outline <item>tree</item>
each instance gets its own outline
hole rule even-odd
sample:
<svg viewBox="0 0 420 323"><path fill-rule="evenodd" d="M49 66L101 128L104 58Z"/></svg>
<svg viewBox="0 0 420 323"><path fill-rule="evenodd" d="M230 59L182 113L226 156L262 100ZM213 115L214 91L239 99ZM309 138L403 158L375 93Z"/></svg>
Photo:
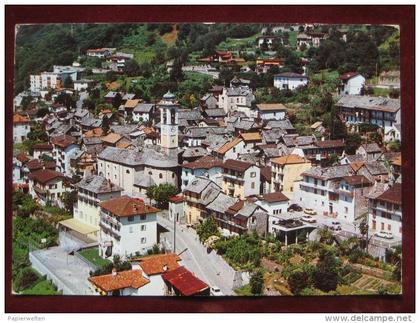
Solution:
<svg viewBox="0 0 420 323"><path fill-rule="evenodd" d="M317 268L314 277L314 282L316 287L321 290L327 292L336 289L338 284L338 279L339 277L338 272L340 267L339 265L339 261L331 251L325 249L321 249L319 256L319 260L317 264Z"/></svg>
<svg viewBox="0 0 420 323"><path fill-rule="evenodd" d="M170 197L176 195L178 192L177 188L174 185L167 183L164 184L154 185L148 188L146 194L148 198L153 199L156 201L158 206L161 207L167 207L168 203Z"/></svg>
<svg viewBox="0 0 420 323"><path fill-rule="evenodd" d="M140 67L138 63L135 60L131 59L125 65L124 69L124 73L131 77L137 76L140 75Z"/></svg>
<svg viewBox="0 0 420 323"><path fill-rule="evenodd" d="M64 205L64 208L71 214L73 214L73 207L74 205L77 201L77 192L75 189L74 191L68 192L64 192L61 197L61 199Z"/></svg>
<svg viewBox="0 0 420 323"><path fill-rule="evenodd" d="M261 295L263 290L264 284L263 274L261 270L257 270L251 275L250 282L251 290L252 294L257 295Z"/></svg>
<svg viewBox="0 0 420 323"><path fill-rule="evenodd" d="M65 79L63 83L64 88L72 88L73 86L73 80L71 76L69 76L66 78Z"/></svg>
<svg viewBox="0 0 420 323"><path fill-rule="evenodd" d="M115 96L112 101L112 104L113 108L118 109L119 107L122 103L122 97L120 93L118 92Z"/></svg>
<svg viewBox="0 0 420 323"><path fill-rule="evenodd" d="M198 226L196 230L201 242L202 242L206 241L209 237L214 235L219 236L220 236L220 232L219 231L216 223L213 217L210 217L206 219L199 225Z"/></svg>
<svg viewBox="0 0 420 323"><path fill-rule="evenodd" d="M309 275L305 271L300 268L295 270L289 275L289 276L287 280L289 286L293 294L298 295L299 295L302 290L310 286L310 279Z"/></svg>
<svg viewBox="0 0 420 323"><path fill-rule="evenodd" d="M37 113L37 117L39 118L43 118L44 116L49 114L49 110L48 107L43 107L39 109L38 109Z"/></svg>
<svg viewBox="0 0 420 323"><path fill-rule="evenodd" d="M103 130L105 134L107 134L109 130L109 119L105 114L102 118L102 130Z"/></svg>
<svg viewBox="0 0 420 323"><path fill-rule="evenodd" d="M112 82L116 81L117 77L115 72L113 71L109 71L105 73L105 80L109 82Z"/></svg>
<svg viewBox="0 0 420 323"><path fill-rule="evenodd" d="M182 69L182 64L180 60L179 59L175 59L170 73L170 80L174 82L179 82L183 80L184 76Z"/></svg>
<svg viewBox="0 0 420 323"><path fill-rule="evenodd" d="M350 135L349 133L345 139L345 152L348 154L355 154L356 151L358 147L360 147L362 140L361 136L357 133L351 133Z"/></svg>

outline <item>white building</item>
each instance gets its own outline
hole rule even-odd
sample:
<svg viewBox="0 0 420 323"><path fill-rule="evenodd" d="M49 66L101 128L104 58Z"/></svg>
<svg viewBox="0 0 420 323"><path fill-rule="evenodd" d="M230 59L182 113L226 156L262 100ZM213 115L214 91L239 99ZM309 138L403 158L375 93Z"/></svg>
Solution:
<svg viewBox="0 0 420 323"><path fill-rule="evenodd" d="M26 116L20 115L22 114L14 114L13 117L13 142L16 143L21 143L27 139L27 136L30 131L30 119Z"/></svg>
<svg viewBox="0 0 420 323"><path fill-rule="evenodd" d="M186 221L184 211L184 199L182 195L178 195L170 197L169 202L169 206L168 210L169 218L170 221L174 222L174 221L181 224L185 224Z"/></svg>
<svg viewBox="0 0 420 323"><path fill-rule="evenodd" d="M140 103L133 109L132 118L134 122L148 122L153 118L152 114L155 108L155 105L151 103Z"/></svg>
<svg viewBox="0 0 420 323"><path fill-rule="evenodd" d="M223 92L219 95L218 100L218 106L223 109L227 113L239 110L239 107L250 107L252 102L256 99L251 89L247 86L234 86L236 87L223 88Z"/></svg>
<svg viewBox="0 0 420 323"><path fill-rule="evenodd" d="M100 255L104 258L111 258L115 255L122 257L134 256L136 254L144 254L157 243L157 223L156 214L159 210L151 206L145 204L142 200L125 196L104 201L98 204L101 208L100 215L100 230L99 245Z"/></svg>
<svg viewBox="0 0 420 323"><path fill-rule="evenodd" d="M401 238L402 234L402 186L400 183L396 183L390 188L378 196L369 199L369 227L370 233L374 233L382 231L391 233L395 236Z"/></svg>
<svg viewBox="0 0 420 323"><path fill-rule="evenodd" d="M368 194L373 183L362 175L353 175L350 165L339 165L341 166L323 167L315 167L308 170L302 174L303 180L295 185L295 201L305 208L309 208L314 209L317 213L341 220L348 223L352 223L361 215L367 211L367 200L365 196Z"/></svg>
<svg viewBox="0 0 420 323"><path fill-rule="evenodd" d="M286 73L282 73L274 75L274 87L275 87L281 90L294 90L298 88L298 87L305 86L308 84L308 80L309 80L307 76L295 73L288 72Z"/></svg>
<svg viewBox="0 0 420 323"><path fill-rule="evenodd" d="M280 192L276 192L272 193L268 193L261 196L255 203L263 208L263 209L267 211L269 215L274 215L285 214L287 213L287 209L289 205L289 198L282 193Z"/></svg>
<svg viewBox="0 0 420 323"><path fill-rule="evenodd" d="M84 91L91 87L93 84L93 80L74 80L73 82L73 86L75 91Z"/></svg>
<svg viewBox="0 0 420 323"><path fill-rule="evenodd" d="M217 158L210 156L205 156L195 161L188 163L182 165L181 184L181 190L183 190L190 182L192 180L199 176L203 176L208 178L219 185L221 185L222 181L223 161Z"/></svg>
<svg viewBox="0 0 420 323"><path fill-rule="evenodd" d="M72 171L70 163L71 157L73 157L80 149L78 144L76 144L76 138L66 135L59 135L61 136L51 137L50 141L53 147L52 154L54 159L56 163L57 170L63 173L67 176L73 176Z"/></svg>
<svg viewBox="0 0 420 323"><path fill-rule="evenodd" d="M37 171L30 173L28 177L29 179L29 191L30 195L42 205L46 205L48 202L62 208L63 204L60 198L61 198L63 193L70 190L64 185L64 174L48 169L42 169Z"/></svg>
<svg viewBox="0 0 420 323"><path fill-rule="evenodd" d="M279 103L268 103L264 104L257 104L256 108L257 110L258 117L264 120L282 120L286 119L287 113L287 109L283 104Z"/></svg>
<svg viewBox="0 0 420 323"><path fill-rule="evenodd" d="M39 93L43 88L42 83L42 79L41 75L30 75L30 91L33 93Z"/></svg>
<svg viewBox="0 0 420 323"><path fill-rule="evenodd" d="M341 83L339 87L339 95L360 95L363 88L365 84L365 78L360 74L356 72L350 72L339 76L339 81L340 79Z"/></svg>

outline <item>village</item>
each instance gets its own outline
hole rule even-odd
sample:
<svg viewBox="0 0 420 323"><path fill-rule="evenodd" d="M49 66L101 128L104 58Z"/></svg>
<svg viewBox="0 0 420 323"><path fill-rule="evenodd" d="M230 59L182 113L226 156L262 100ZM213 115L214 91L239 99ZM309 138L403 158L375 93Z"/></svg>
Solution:
<svg viewBox="0 0 420 323"><path fill-rule="evenodd" d="M400 294L401 290L402 186L400 76L398 63L392 63L392 54L399 31L392 27L380 29L308 24L251 26L240 30L227 26L223 30L232 35L220 40L215 25L196 24L179 26L162 24L153 26L140 25L119 47L106 42L82 50L65 65L61 59L48 69L22 76L22 87L15 96L13 122L13 293L28 295L201 296ZM343 52L353 50L352 60L336 61L340 47ZM211 43L198 44L201 32ZM21 37L30 38L30 30ZM384 67L378 70L378 60Z"/></svg>

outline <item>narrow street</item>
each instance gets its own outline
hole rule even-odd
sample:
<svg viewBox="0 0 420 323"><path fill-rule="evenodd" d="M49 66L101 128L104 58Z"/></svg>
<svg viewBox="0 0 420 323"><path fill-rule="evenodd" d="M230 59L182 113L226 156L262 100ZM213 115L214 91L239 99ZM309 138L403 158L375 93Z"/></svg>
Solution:
<svg viewBox="0 0 420 323"><path fill-rule="evenodd" d="M193 229L188 228L184 225L176 224L176 251L180 256L184 265L198 277L211 286L216 286L220 288L224 295L234 295L234 280L236 276L234 269L227 264L221 256L217 255L215 251L208 253L206 248L199 242L198 236ZM173 249L174 237L174 223L168 220L165 213L161 212L158 216L158 223L169 231L163 234L161 240L166 240ZM235 281L235 286L239 283Z"/></svg>

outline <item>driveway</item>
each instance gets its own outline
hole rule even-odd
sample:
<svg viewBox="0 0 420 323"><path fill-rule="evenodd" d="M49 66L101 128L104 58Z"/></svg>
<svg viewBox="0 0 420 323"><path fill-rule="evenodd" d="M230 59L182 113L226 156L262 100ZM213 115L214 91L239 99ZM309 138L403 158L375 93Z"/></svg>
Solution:
<svg viewBox="0 0 420 323"><path fill-rule="evenodd" d="M176 253L181 253L180 256L185 267L195 274L199 278L211 286L218 286L225 295L235 295L233 288L241 285L241 275L236 274L235 270L227 264L225 260L214 251L207 253L207 249L199 242L198 236L193 229L188 228L184 225L176 224ZM166 240L173 249L174 233L174 226L173 222L167 219L167 212L161 212L158 216L158 223L169 231L162 234L161 240Z"/></svg>

